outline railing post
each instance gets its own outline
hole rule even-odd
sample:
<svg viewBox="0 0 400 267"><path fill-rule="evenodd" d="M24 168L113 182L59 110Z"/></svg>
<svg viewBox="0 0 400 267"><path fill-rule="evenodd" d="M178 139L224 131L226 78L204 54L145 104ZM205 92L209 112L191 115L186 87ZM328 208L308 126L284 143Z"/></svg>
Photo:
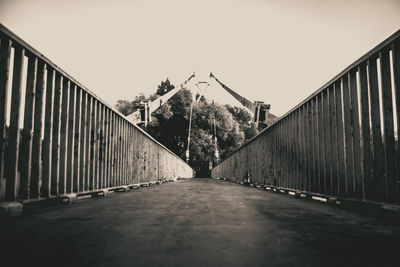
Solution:
<svg viewBox="0 0 400 267"><path fill-rule="evenodd" d="M29 199L29 191L31 179L32 150L32 133L34 116L34 108L36 89L37 65L37 58L32 55L28 55L27 83L26 84L25 100L24 119L22 134L22 138L20 146L19 166L20 174L20 178L19 197L23 199Z"/></svg>
<svg viewBox="0 0 400 267"><path fill-rule="evenodd" d="M11 56L11 40L5 36L0 35L1 42L0 43L0 201L3 199L5 191L4 169L5 167L5 154L4 154L6 146L7 130L7 124L6 126L7 118L7 102L9 98L8 92L10 60Z"/></svg>
<svg viewBox="0 0 400 267"><path fill-rule="evenodd" d="M84 107L83 103L82 105L84 95L82 89L77 86L76 87L75 113L74 124L74 131L73 135L74 141L74 147L73 149L74 153L72 157L74 169L73 167L73 173L72 192L76 193L79 192L82 177L81 172L82 167L81 163L82 159L81 148L81 144L83 141L83 135L81 133L82 130L81 125L84 124L84 117L83 113ZM83 109L82 106L83 105Z"/></svg>
<svg viewBox="0 0 400 267"><path fill-rule="evenodd" d="M12 201L16 199L17 195L18 173L18 169L19 155L18 155L20 143L20 132L19 128L20 122L20 106L21 102L22 80L23 65L25 50L21 47L17 45L14 49L14 59L13 76L12 87L11 108L9 132L8 139L8 143L6 153L7 156L5 160L5 173L6 183L5 200Z"/></svg>
<svg viewBox="0 0 400 267"><path fill-rule="evenodd" d="M319 167L319 145L318 124L318 99L316 95L315 97L311 99L312 101L312 109L313 117L312 121L313 137L313 159L314 157L313 167L314 171L312 184L311 188L311 192L317 192L319 188L319 180L320 176Z"/></svg>
<svg viewBox="0 0 400 267"><path fill-rule="evenodd" d="M343 117L344 115L345 143L345 155L346 161L345 159L346 167L346 193L350 195L354 193L354 166L353 133L352 135L353 127L353 122L351 102L351 97L349 83L349 73L342 77L343 95L343 106L344 110Z"/></svg>
<svg viewBox="0 0 400 267"><path fill-rule="evenodd" d="M93 150L94 135L95 105L95 101L92 97L88 96L88 100L87 121L87 145L86 150L87 148L86 165L86 172L85 191L92 190L93 186L93 155L94 151Z"/></svg>
<svg viewBox="0 0 400 267"><path fill-rule="evenodd" d="M312 191L313 185L315 178L315 163L314 146L313 125L313 106L314 102L311 98L308 102L308 119L307 123L308 133L307 137L308 141L308 148L307 152L309 155L309 176L307 180L307 187L303 189L306 190L310 192Z"/></svg>
<svg viewBox="0 0 400 267"><path fill-rule="evenodd" d="M336 96L335 85L333 84L328 88L329 102L329 109L330 125L331 147L331 194L338 194L339 190L338 189L339 181L338 177L339 173L338 164L339 164L338 159L338 149L337 120L336 101Z"/></svg>
<svg viewBox="0 0 400 267"><path fill-rule="evenodd" d="M386 191L384 165L384 151L382 139L381 122L380 108L379 97L378 74L376 56L368 60L368 74L370 91L371 113L372 128L373 146L373 172L374 182L373 187L375 187L373 200L384 200Z"/></svg>
<svg viewBox="0 0 400 267"><path fill-rule="evenodd" d="M61 87L62 78L60 73L56 72L55 76L54 99L53 112L52 147L52 153L51 170L52 170L51 177L51 195L58 195L59 184L60 172L60 130L61 108L61 93L62 85Z"/></svg>
<svg viewBox="0 0 400 267"><path fill-rule="evenodd" d="M360 98L361 120L361 126L362 136L361 134L362 146L361 162L362 164L362 179L363 195L363 199L370 199L373 195L372 193L374 189L373 187L372 172L372 168L371 166L372 162L371 139L369 108L368 88L367 71L367 66L365 62L359 66L358 70L360 79Z"/></svg>
<svg viewBox="0 0 400 267"><path fill-rule="evenodd" d="M393 74L395 97L396 109L397 119L396 123L397 127L397 142L396 167L397 165L396 172L396 177L397 179L396 184L397 202L400 202L400 144L400 88L400 39L396 39L392 45L392 52L393 70Z"/></svg>
<svg viewBox="0 0 400 267"><path fill-rule="evenodd" d="M43 112L44 104L43 106L44 92L44 82L45 65L43 61L39 59L38 65L36 85L36 89L34 118L34 125L32 145L32 162L31 175L30 194L30 198L39 198L40 194L40 185L42 181L42 148Z"/></svg>
<svg viewBox="0 0 400 267"><path fill-rule="evenodd" d="M330 123L330 117L329 110L330 112L329 101L329 88L328 88L322 93L323 101L323 119L324 143L325 147L324 148L324 166L325 188L324 192L327 194L332 194L332 164L331 155L332 157L331 144L332 142L330 132L331 134Z"/></svg>
<svg viewBox="0 0 400 267"><path fill-rule="evenodd" d="M67 134L66 138L67 143L66 152L66 188L65 192L68 194L73 192L73 186L75 179L75 169L78 167L74 165L75 141L74 134L76 130L75 127L75 111L76 103L78 97L77 95L78 93L77 86L70 81L69 94L68 120L68 128L66 134Z"/></svg>
<svg viewBox="0 0 400 267"><path fill-rule="evenodd" d="M318 135L318 157L319 165L318 163L319 169L318 186L318 190L317 192L325 193L325 183L326 179L325 174L325 162L324 141L323 120L323 103L322 92L317 95L317 109L318 119L317 123Z"/></svg>
<svg viewBox="0 0 400 267"><path fill-rule="evenodd" d="M384 131L385 164L386 174L386 201L393 202L396 198L396 191L395 164L395 154L393 110L392 97L391 74L390 68L389 47L383 48L380 53L380 68L381 74L383 115Z"/></svg>
<svg viewBox="0 0 400 267"><path fill-rule="evenodd" d="M350 80L349 86L350 84L350 92L352 112L352 125L353 127L352 131L353 143L354 165L354 196L361 199L363 195L363 189L361 173L361 160L360 133L359 112L358 97L357 74L357 69L352 69L349 74Z"/></svg>
<svg viewBox="0 0 400 267"><path fill-rule="evenodd" d="M61 122L60 133L60 146L59 175L59 194L64 195L66 192L67 168L66 164L67 164L67 145L68 137L67 139L68 127L69 99L70 84L68 80L63 76L62 89L62 94L61 115L61 119L60 124Z"/></svg>
<svg viewBox="0 0 400 267"><path fill-rule="evenodd" d="M52 166L52 152L53 142L52 138L53 126L53 116L54 94L54 81L55 71L47 65L46 91L45 114L45 118L43 146L43 165L41 193L41 197L49 197L51 188Z"/></svg>
<svg viewBox="0 0 400 267"><path fill-rule="evenodd" d="M79 154L79 183L77 186L77 192L82 192L85 190L86 178L86 170L87 172L86 164L87 154L88 152L86 148L87 144L87 137L86 139L88 129L87 126L87 121L88 99L88 94L82 90L81 97L81 109L80 107L81 113L80 130L79 137L80 141Z"/></svg>

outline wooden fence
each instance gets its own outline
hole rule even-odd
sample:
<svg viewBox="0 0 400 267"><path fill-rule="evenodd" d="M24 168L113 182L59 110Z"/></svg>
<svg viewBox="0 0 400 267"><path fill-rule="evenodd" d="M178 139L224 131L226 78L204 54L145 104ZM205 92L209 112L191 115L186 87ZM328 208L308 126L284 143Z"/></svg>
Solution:
<svg viewBox="0 0 400 267"><path fill-rule="evenodd" d="M400 203L400 156L398 143L400 123L400 31L398 31L351 65L257 136L236 151L212 170L212 177L222 177L234 180L241 180L248 175L253 182L296 190L319 193L329 195L395 203Z"/></svg>
<svg viewBox="0 0 400 267"><path fill-rule="evenodd" d="M180 177L192 177L193 171L187 164L139 128L127 121L125 117L103 102L94 94L6 28L0 24L0 169L0 200L8 201L46 198L74 193L89 192L101 189Z"/></svg>

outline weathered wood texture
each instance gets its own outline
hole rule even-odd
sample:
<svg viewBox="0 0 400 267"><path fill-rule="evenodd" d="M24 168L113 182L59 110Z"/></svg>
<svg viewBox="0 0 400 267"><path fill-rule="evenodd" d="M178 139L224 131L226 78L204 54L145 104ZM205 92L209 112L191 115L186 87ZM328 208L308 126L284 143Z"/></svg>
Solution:
<svg viewBox="0 0 400 267"><path fill-rule="evenodd" d="M128 121L120 114L72 77L0 24L0 182L0 201L9 201L48 198L73 193L79 193L142 182L156 181L164 178L193 177L193 171L185 162L163 146L142 130ZM22 80L26 72L26 85Z"/></svg>
<svg viewBox="0 0 400 267"><path fill-rule="evenodd" d="M399 139L400 115L400 30L337 75L322 87L283 116L276 122L240 148L229 157L213 168L211 173L212 177L223 177L234 181L243 180L250 174L250 180L255 183L278 186L289 189L342 197L348 197L393 203L400 203L400 162Z"/></svg>

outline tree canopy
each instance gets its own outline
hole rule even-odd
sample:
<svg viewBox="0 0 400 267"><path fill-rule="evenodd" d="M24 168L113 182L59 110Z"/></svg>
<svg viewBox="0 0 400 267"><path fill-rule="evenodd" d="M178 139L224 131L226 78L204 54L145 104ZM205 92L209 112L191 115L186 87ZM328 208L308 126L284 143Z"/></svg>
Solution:
<svg viewBox="0 0 400 267"><path fill-rule="evenodd" d="M210 164L215 165L219 159L218 156L222 160L248 140L255 136L258 132L256 125L252 122L251 115L247 110L243 108L220 104L208 101L204 98L198 101L193 102L192 93L186 89L182 89L159 108L152 115L152 120L144 129L157 140L179 156L185 160L185 154L188 145L189 121L191 105L193 104L191 132L189 148L190 152L189 163L196 171L198 175L204 175L208 173ZM117 102L116 108L125 114L129 111L132 112L136 105L146 98L140 96L135 98L132 102L121 100ZM162 82L158 87L157 93L165 93L174 88L167 78L166 82Z"/></svg>

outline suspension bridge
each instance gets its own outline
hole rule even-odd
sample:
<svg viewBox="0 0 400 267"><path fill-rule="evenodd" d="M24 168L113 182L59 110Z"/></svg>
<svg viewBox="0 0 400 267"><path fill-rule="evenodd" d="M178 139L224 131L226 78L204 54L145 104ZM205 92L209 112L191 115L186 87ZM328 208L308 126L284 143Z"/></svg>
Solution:
<svg viewBox="0 0 400 267"><path fill-rule="evenodd" d="M48 266L127 266L216 266L286 266L295 264L302 266L398 266L397 249L400 239L400 153L398 141L400 122L400 31L396 32L359 59L211 170L211 179L193 179L193 169L177 156L4 26L0 25L0 235L0 265L5 266L24 266L28 264Z"/></svg>

